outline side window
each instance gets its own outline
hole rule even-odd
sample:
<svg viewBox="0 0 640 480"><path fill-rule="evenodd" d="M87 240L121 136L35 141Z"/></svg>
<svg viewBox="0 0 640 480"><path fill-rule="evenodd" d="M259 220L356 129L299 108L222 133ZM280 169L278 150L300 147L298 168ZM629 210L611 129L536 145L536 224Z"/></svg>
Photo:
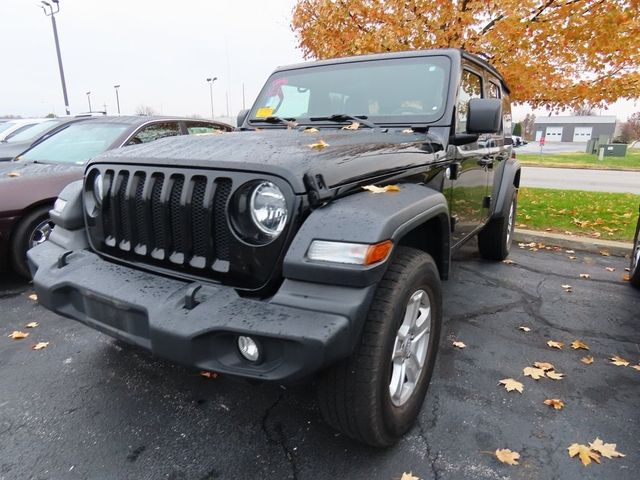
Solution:
<svg viewBox="0 0 640 480"><path fill-rule="evenodd" d="M500 90L499 86L492 82L489 83L488 93L488 97L497 99L501 98Z"/></svg>
<svg viewBox="0 0 640 480"><path fill-rule="evenodd" d="M205 122L186 122L187 131L189 135L201 135L208 134L219 133L227 131L218 125Z"/></svg>
<svg viewBox="0 0 640 480"><path fill-rule="evenodd" d="M513 128L512 123L511 111L511 107L509 95L505 93L502 100L502 104L503 124L505 134L508 136L511 134Z"/></svg>
<svg viewBox="0 0 640 480"><path fill-rule="evenodd" d="M127 145L132 145L150 142L161 138L180 135L181 133L178 122L159 122L147 126L138 131L135 136L130 139Z"/></svg>
<svg viewBox="0 0 640 480"><path fill-rule="evenodd" d="M456 108L457 114L457 118L456 133L464 133L466 130L466 124L469 100L473 98L482 98L482 81L480 76L464 69L462 76L460 91L458 97L458 103Z"/></svg>

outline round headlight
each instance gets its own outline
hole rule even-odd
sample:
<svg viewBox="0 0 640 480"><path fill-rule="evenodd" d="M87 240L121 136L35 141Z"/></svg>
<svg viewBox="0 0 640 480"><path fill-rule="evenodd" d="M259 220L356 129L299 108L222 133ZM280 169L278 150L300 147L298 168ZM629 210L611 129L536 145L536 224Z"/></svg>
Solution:
<svg viewBox="0 0 640 480"><path fill-rule="evenodd" d="M263 182L255 186L250 197L249 208L251 213L251 217L257 228L263 233L272 238L277 237L284 229L288 216L285 196L277 185L271 182Z"/></svg>
<svg viewBox="0 0 640 480"><path fill-rule="evenodd" d="M97 204L101 206L104 196L104 185L103 176L99 173L95 175L93 185L93 193Z"/></svg>

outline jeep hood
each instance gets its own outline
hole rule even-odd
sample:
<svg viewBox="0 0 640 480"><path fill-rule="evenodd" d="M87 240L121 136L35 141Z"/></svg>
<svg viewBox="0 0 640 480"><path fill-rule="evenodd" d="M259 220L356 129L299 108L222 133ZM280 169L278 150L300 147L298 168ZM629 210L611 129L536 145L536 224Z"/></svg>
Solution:
<svg viewBox="0 0 640 480"><path fill-rule="evenodd" d="M436 161L443 155L443 141L437 133L430 134L392 130L374 130L363 128L356 131L344 131L337 129L324 129L314 133L306 133L300 130L268 129L259 131L226 133L200 136L193 135L167 138L141 145L132 146L109 151L94 158L88 164L120 162L134 164L169 166L180 168L193 167L262 172L282 177L290 183L296 193L303 193L307 191L304 181L305 174L313 176L322 175L325 185L329 188L383 176ZM327 146L313 146L322 142Z"/></svg>

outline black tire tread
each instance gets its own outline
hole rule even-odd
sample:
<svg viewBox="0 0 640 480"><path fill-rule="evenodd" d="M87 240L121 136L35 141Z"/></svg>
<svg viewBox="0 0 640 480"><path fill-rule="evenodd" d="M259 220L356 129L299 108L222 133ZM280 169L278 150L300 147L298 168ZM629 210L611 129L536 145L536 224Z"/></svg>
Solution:
<svg viewBox="0 0 640 480"><path fill-rule="evenodd" d="M19 220L18 224L14 227L10 243L9 258L11 265L15 272L26 278L31 278L25 256L26 254L26 244L30 235L30 231L33 227L35 223L41 221L40 219L49 215L49 210L53 207L50 205L43 205L35 208L26 214L23 218Z"/></svg>

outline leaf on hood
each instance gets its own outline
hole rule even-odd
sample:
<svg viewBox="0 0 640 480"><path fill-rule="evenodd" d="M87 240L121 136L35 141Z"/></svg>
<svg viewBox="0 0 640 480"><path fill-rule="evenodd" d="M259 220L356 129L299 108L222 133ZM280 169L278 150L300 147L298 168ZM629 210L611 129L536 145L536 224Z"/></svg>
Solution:
<svg viewBox="0 0 640 480"><path fill-rule="evenodd" d="M322 150L330 145L323 140L321 138L319 141L308 145L309 148L317 150Z"/></svg>
<svg viewBox="0 0 640 480"><path fill-rule="evenodd" d="M535 380L537 380L541 378L544 378L545 374L545 370L538 368L530 367L526 367L523 369L523 373L525 376L529 376Z"/></svg>
<svg viewBox="0 0 640 480"><path fill-rule="evenodd" d="M408 472L404 472L401 477L400 480L420 480L419 477L414 476L412 473L413 472L406 473Z"/></svg>
<svg viewBox="0 0 640 480"><path fill-rule="evenodd" d="M29 336L29 333L24 332L20 331L13 331L12 333L7 336L12 339L17 340L23 339Z"/></svg>
<svg viewBox="0 0 640 480"><path fill-rule="evenodd" d="M588 365L592 364L594 362L594 358L592 356L588 356L581 358L581 360L580 360L583 364Z"/></svg>
<svg viewBox="0 0 640 480"><path fill-rule="evenodd" d="M21 174L18 172L13 171L6 174L8 175L6 176L11 177L19 177Z"/></svg>
<svg viewBox="0 0 640 480"><path fill-rule="evenodd" d="M519 327L518 328L518 329L524 331L524 332L528 332L532 329L529 327L525 326L521 326Z"/></svg>
<svg viewBox="0 0 640 480"><path fill-rule="evenodd" d="M31 348L34 350L40 350L46 348L49 344L51 342L39 342L31 346Z"/></svg>
<svg viewBox="0 0 640 480"><path fill-rule="evenodd" d="M342 127L341 130L355 130L359 129L360 125L360 123L355 121L347 125Z"/></svg>
<svg viewBox="0 0 640 480"><path fill-rule="evenodd" d="M614 356L610 358L610 360L613 365L620 366L628 366L629 362L622 358L617 355L614 355Z"/></svg>
<svg viewBox="0 0 640 480"><path fill-rule="evenodd" d="M589 279L591 278L590 274L586 273L580 273L580 278L585 279Z"/></svg>
<svg viewBox="0 0 640 480"><path fill-rule="evenodd" d="M308 127L303 130L303 133L316 133L320 131L317 128L313 127Z"/></svg>
<svg viewBox="0 0 640 480"><path fill-rule="evenodd" d="M365 190L369 191L373 193L377 193L396 192L400 191L400 189L398 185L387 185L383 187L378 187L374 185L368 185L361 187Z"/></svg>
<svg viewBox="0 0 640 480"><path fill-rule="evenodd" d="M568 453L570 457L574 457L578 455L582 463L586 466L590 464L593 459L596 463L600 463L600 455L597 453L591 450L588 446L580 444L574 443L568 447Z"/></svg>
<svg viewBox="0 0 640 480"><path fill-rule="evenodd" d="M564 402L562 400L558 399L547 399L545 400L544 401L544 405L545 404L552 407L557 410L561 410L564 406Z"/></svg>
<svg viewBox="0 0 640 480"><path fill-rule="evenodd" d="M563 342L553 341L554 340L550 340L545 343L551 348L562 349L564 345Z"/></svg>
<svg viewBox="0 0 640 480"><path fill-rule="evenodd" d="M523 384L519 382L512 378L506 378L508 379L504 379L500 380L499 384L502 384L508 392L515 390L522 394L523 390Z"/></svg>
<svg viewBox="0 0 640 480"><path fill-rule="evenodd" d="M625 457L625 454L616 451L616 443L603 443L602 439L597 438L593 442L589 444L589 447L603 456L610 459L620 457Z"/></svg>
<svg viewBox="0 0 640 480"><path fill-rule="evenodd" d="M555 368L553 364L545 362L534 362L533 365L537 368L541 369L545 371L550 370L554 370Z"/></svg>
<svg viewBox="0 0 640 480"><path fill-rule="evenodd" d="M28 298L31 300L36 301L38 300L38 296L34 293L35 294L30 294Z"/></svg>
<svg viewBox="0 0 640 480"><path fill-rule="evenodd" d="M545 372L547 377L552 379L555 380L559 380L563 379L564 375L563 373L559 373L553 370L551 370L546 372Z"/></svg>
<svg viewBox="0 0 640 480"><path fill-rule="evenodd" d="M507 449L498 449L494 452L496 457L500 462L511 465L518 465L518 461L520 457L520 455L518 452Z"/></svg>
<svg viewBox="0 0 640 480"><path fill-rule="evenodd" d="M401 133L414 133L414 130L410 128L406 129L403 129Z"/></svg>
<svg viewBox="0 0 640 480"><path fill-rule="evenodd" d="M576 349L582 349L589 350L589 347L585 343L580 340L574 340L571 344L571 348L575 350Z"/></svg>
<svg viewBox="0 0 640 480"><path fill-rule="evenodd" d="M460 341L453 341L452 344L453 346L461 349L466 348L466 344Z"/></svg>
<svg viewBox="0 0 640 480"><path fill-rule="evenodd" d="M35 328L39 326L39 323L37 322L31 322L27 324L26 323L25 328Z"/></svg>
<svg viewBox="0 0 640 480"><path fill-rule="evenodd" d="M219 374L217 372L205 371L201 371L200 374L200 376L210 379L214 379L218 378Z"/></svg>

